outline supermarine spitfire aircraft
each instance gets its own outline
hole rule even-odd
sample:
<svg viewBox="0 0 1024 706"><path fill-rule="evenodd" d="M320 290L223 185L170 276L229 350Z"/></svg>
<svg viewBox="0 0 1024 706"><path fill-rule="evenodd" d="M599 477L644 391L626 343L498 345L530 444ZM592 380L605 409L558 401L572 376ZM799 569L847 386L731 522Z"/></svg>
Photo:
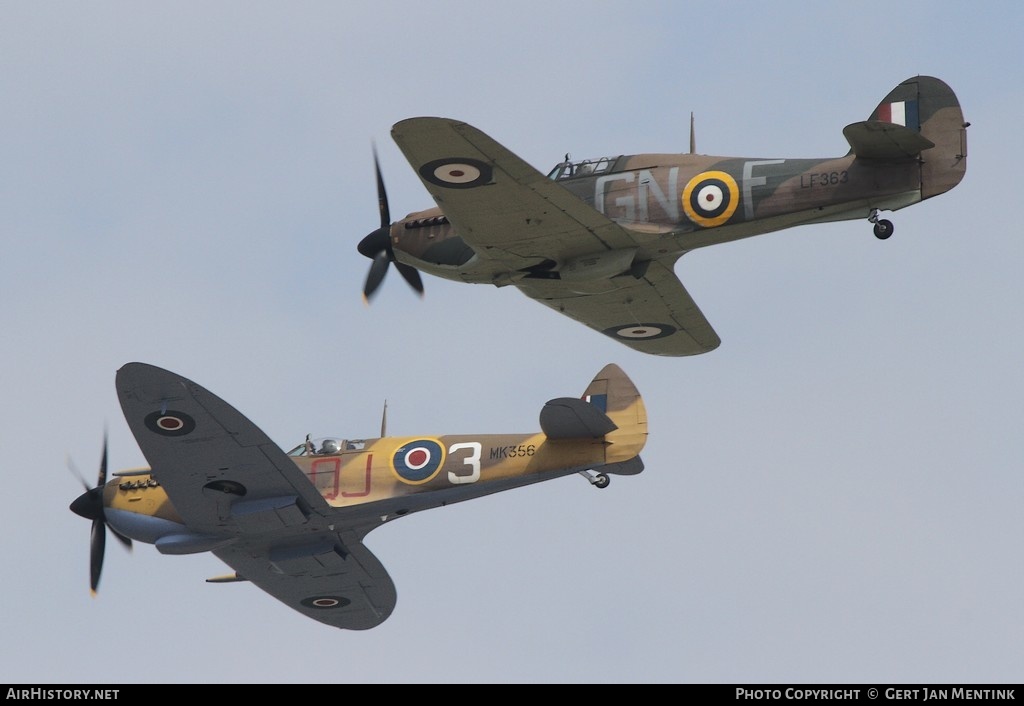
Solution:
<svg viewBox="0 0 1024 706"><path fill-rule="evenodd" d="M632 475L644 470L640 455L648 434L645 406L635 386L619 367L609 363L593 378L581 397L554 398L541 407L538 433L386 437L386 416L378 439L307 438L287 454L241 413L196 383L150 364L128 363L116 373L116 387L123 413L150 467L116 473L108 482L106 439L97 482L70 505L72 511L92 521L91 588L96 592L103 560L107 527L129 548L133 540L154 544L160 553L176 555L211 551L235 571L210 582L248 581L308 617L340 629L367 630L388 619L396 603L396 590L386 570L362 542L367 533L388 521L412 513L577 473L599 488L608 486L608 474Z"/></svg>
<svg viewBox="0 0 1024 706"><path fill-rule="evenodd" d="M866 120L849 124L843 130L850 152L834 158L796 159L706 156L695 153L691 118L690 153L624 155L572 162L568 158L545 176L477 128L460 121L435 117L411 118L393 125L392 136L437 205L392 223L379 165L374 154L381 225L359 243L358 251L373 260L362 292L369 301L392 263L420 294L424 291L419 271L456 281L518 287L524 294L639 351L668 357L706 353L720 345L720 339L673 271L678 258L691 250L800 225L861 218L873 223L875 236L886 240L893 232L893 224L879 213L900 209L951 190L966 174L966 126L956 95L943 81L919 75L901 83L888 93Z"/></svg>

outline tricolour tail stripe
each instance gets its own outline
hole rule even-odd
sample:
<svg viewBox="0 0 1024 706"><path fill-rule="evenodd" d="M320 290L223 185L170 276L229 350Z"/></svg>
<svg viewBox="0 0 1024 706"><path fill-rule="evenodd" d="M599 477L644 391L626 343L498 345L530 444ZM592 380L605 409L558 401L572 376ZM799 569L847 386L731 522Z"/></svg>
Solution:
<svg viewBox="0 0 1024 706"><path fill-rule="evenodd" d="M919 127L918 105L916 100L912 101L902 101L880 104L878 111L878 120L908 127L917 130Z"/></svg>
<svg viewBox="0 0 1024 706"><path fill-rule="evenodd" d="M585 395L583 400L593 405L601 411L603 412L607 412L607 394L594 394L592 395Z"/></svg>

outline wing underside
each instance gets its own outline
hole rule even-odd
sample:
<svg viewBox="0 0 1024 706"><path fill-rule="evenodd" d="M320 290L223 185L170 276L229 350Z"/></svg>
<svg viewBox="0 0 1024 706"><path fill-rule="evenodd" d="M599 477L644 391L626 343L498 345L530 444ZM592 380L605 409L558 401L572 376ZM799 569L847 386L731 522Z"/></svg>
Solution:
<svg viewBox="0 0 1024 706"><path fill-rule="evenodd" d="M293 461L254 424L227 403L190 380L150 365L130 362L117 372L117 390L125 417L151 467L152 477L161 484L186 527L155 540L161 553L180 553L210 549L244 578L301 613L335 627L362 630L378 624L389 616L397 600L394 585L383 566L361 541L379 523L363 518L358 525L346 525L336 510L330 507Z"/></svg>
<svg viewBox="0 0 1024 706"><path fill-rule="evenodd" d="M682 356L702 354L715 349L720 343L719 337L674 273L671 265L653 260L639 279L627 274L600 283L606 287L601 291L578 294L544 280L524 280L516 284L526 295L575 320L605 334L630 347L644 353L668 356Z"/></svg>
<svg viewBox="0 0 1024 706"><path fill-rule="evenodd" d="M287 605L310 618L335 627L356 630L365 630L380 624L389 617L396 603L397 597L393 582L380 562L355 535L326 534L269 545L259 542L243 542L213 551L217 556L234 569L240 578L246 579Z"/></svg>
<svg viewBox="0 0 1024 706"><path fill-rule="evenodd" d="M681 356L708 352L720 344L719 338L672 270L674 260L655 261L643 248L651 238L626 229L550 179L485 134L465 123L439 118L413 118L396 124L391 134L429 192L464 241L487 263L493 266L494 284L514 284L526 295L587 326L596 329L637 350L658 355ZM603 264L600 275L588 276L579 265L589 259ZM543 275L558 271L559 277L523 277L527 269L551 266Z"/></svg>

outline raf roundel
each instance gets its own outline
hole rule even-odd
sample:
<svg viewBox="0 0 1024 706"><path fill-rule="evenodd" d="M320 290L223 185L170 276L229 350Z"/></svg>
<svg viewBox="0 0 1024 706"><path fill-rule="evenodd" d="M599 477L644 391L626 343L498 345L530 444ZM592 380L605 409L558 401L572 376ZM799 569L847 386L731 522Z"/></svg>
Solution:
<svg viewBox="0 0 1024 706"><path fill-rule="evenodd" d="M688 182L681 195L682 206L688 218L696 224L706 227L713 227L721 225L730 219L739 205L739 190L735 179L724 171L708 171L697 175Z"/></svg>
<svg viewBox="0 0 1024 706"><path fill-rule="evenodd" d="M351 603L350 599L340 596L314 596L302 600L301 604L306 607L317 609L327 609L345 607Z"/></svg>
<svg viewBox="0 0 1024 706"><path fill-rule="evenodd" d="M443 158L426 163L420 167L419 172L423 179L435 185L450 188L472 188L491 183L492 179L492 171L491 166L481 161L471 158Z"/></svg>
<svg viewBox="0 0 1024 706"><path fill-rule="evenodd" d="M154 412L146 416L144 422L147 428L160 435L174 437L187 435L195 429L195 420L185 413L172 410Z"/></svg>
<svg viewBox="0 0 1024 706"><path fill-rule="evenodd" d="M392 457L392 466L395 472L402 481L412 484L420 484L429 481L438 471L445 461L444 447L433 439L419 439L407 443L395 451Z"/></svg>
<svg viewBox="0 0 1024 706"><path fill-rule="evenodd" d="M667 324L653 323L642 323L640 324L627 324L615 326L604 330L605 334L617 339L633 340L662 338L671 335L677 331L675 327Z"/></svg>

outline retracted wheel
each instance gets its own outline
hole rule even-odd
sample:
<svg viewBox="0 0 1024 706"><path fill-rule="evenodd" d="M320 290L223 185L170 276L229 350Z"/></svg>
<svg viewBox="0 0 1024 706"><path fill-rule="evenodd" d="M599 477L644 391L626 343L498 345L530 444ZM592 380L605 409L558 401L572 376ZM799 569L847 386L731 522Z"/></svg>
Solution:
<svg viewBox="0 0 1024 706"><path fill-rule="evenodd" d="M888 238L892 235L894 228L892 222L886 219L880 219L875 222L874 229L874 235L879 239L883 240Z"/></svg>

